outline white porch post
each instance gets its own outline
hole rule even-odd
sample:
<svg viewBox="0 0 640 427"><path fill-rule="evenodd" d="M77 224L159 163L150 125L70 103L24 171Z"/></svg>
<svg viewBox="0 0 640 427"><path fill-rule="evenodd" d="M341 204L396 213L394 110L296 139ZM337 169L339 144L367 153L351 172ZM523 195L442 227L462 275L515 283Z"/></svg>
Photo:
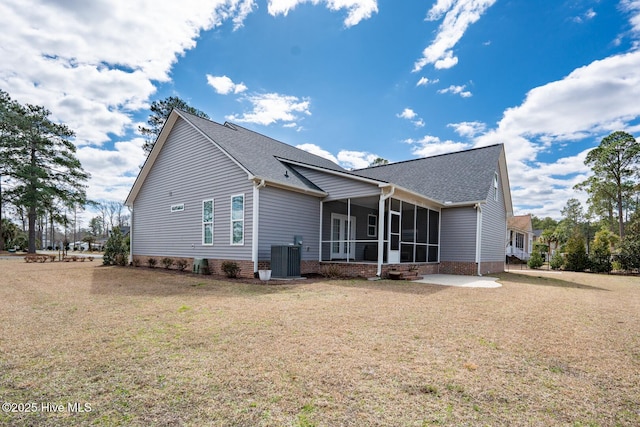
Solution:
<svg viewBox="0 0 640 427"><path fill-rule="evenodd" d="M133 235L134 231L134 211L132 206L127 206L128 209L130 213L130 231L129 235L130 239L130 245L129 249L128 264L132 265L133 261L134 245L134 239Z"/></svg>
<svg viewBox="0 0 640 427"><path fill-rule="evenodd" d="M261 181L254 180L253 193L253 208L252 231L252 259L254 267L254 273L257 273L259 268L258 256L259 244L259 192L260 188L264 187L265 183L264 179L260 180Z"/></svg>
<svg viewBox="0 0 640 427"><path fill-rule="evenodd" d="M393 195L396 187L391 187L389 192L385 196L384 189L382 187L379 200L378 213L378 246L377 267L377 271L376 275L381 278L383 260L384 258L384 227L385 201Z"/></svg>
<svg viewBox="0 0 640 427"><path fill-rule="evenodd" d="M482 233L482 207L480 203L475 205L477 212L477 217L476 240L476 252L477 272L478 276L482 276L481 269L481 263Z"/></svg>
<svg viewBox="0 0 640 427"><path fill-rule="evenodd" d="M347 262L348 264L350 260L351 248L352 241L351 243L351 229L352 225L351 220L351 200L349 197L347 200L347 229L346 233L347 241L347 253L346 255Z"/></svg>

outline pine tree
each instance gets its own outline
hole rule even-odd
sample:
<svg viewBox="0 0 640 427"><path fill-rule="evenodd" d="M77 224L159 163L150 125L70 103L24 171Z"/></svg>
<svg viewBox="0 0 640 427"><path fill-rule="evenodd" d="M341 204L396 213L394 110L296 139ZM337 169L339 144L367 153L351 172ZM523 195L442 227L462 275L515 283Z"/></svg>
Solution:
<svg viewBox="0 0 640 427"><path fill-rule="evenodd" d="M2 131L2 138L0 142L0 151L2 155L2 173L12 178L14 185L7 193L7 197L15 205L24 209L28 216L28 252L33 253L36 249L36 220L38 215L46 211L46 206L56 200L68 206L86 204L86 187L84 183L89 179L89 175L84 171L79 160L75 157L76 147L70 140L74 135L73 131L63 124L57 124L50 120L50 112L43 107L27 104L23 106L11 99L8 94L0 90L0 101L2 105L0 119L0 127Z"/></svg>
<svg viewBox="0 0 640 427"><path fill-rule="evenodd" d="M148 155L151 151L164 125L172 110L175 108L197 116L208 119L209 118L207 114L195 108L190 106L183 100L178 97L171 96L161 100L157 100L152 103L150 108L151 114L148 119L147 123L149 127L139 126L138 131L148 138L143 147L144 152Z"/></svg>

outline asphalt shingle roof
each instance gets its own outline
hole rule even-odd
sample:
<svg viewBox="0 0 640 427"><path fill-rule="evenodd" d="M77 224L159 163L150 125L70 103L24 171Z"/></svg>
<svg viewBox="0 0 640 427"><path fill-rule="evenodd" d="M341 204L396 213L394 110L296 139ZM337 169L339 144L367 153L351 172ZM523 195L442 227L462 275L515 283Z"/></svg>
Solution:
<svg viewBox="0 0 640 427"><path fill-rule="evenodd" d="M501 144L453 153L418 159L352 171L354 174L395 184L435 200L442 202L460 203L486 200L493 185L494 174L498 167L500 155L503 149Z"/></svg>
<svg viewBox="0 0 640 427"><path fill-rule="evenodd" d="M347 172L343 168L329 160L231 123L221 124L180 111L180 115L210 138L253 175L274 182L278 182L286 185L319 191L319 188L277 158L281 158L339 172Z"/></svg>
<svg viewBox="0 0 640 427"><path fill-rule="evenodd" d="M363 169L348 171L329 160L231 123L221 124L180 111L180 115L210 138L253 175L267 180L305 189L322 190L278 158L397 185L440 202L461 203L486 200L492 187L494 174L498 167L499 158L503 148L501 144L453 153L395 163Z"/></svg>
<svg viewBox="0 0 640 427"><path fill-rule="evenodd" d="M531 230L532 223L531 222L531 217L530 213L525 215L515 216L507 218L507 224L508 228L526 231Z"/></svg>

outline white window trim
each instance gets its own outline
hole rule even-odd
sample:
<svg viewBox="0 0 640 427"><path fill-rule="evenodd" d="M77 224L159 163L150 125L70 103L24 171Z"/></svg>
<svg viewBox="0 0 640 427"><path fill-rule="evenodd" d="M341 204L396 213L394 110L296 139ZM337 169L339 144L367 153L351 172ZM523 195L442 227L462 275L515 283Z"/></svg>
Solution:
<svg viewBox="0 0 640 427"><path fill-rule="evenodd" d="M215 204L214 199L207 199L202 201L201 222L202 220L202 246L212 246L214 241L214 228L213 226L214 222ZM205 203L211 201L212 208L211 221L206 223L204 220L204 207ZM211 243L205 243L205 224L211 224L211 232L212 232L211 236L212 240Z"/></svg>
<svg viewBox="0 0 640 427"><path fill-rule="evenodd" d="M499 183L498 174L496 171L494 174L494 201L498 201L498 191Z"/></svg>
<svg viewBox="0 0 640 427"><path fill-rule="evenodd" d="M368 214L367 221L367 237L370 237L377 238L378 234L378 215L374 214ZM370 224L370 220L371 216L375 218L375 224L373 225ZM372 227L374 228L374 233L372 234L369 232Z"/></svg>
<svg viewBox="0 0 640 427"><path fill-rule="evenodd" d="M245 227L244 229L245 211L245 197L244 192L240 194L232 195L230 198L230 245L235 246L244 246ZM234 220L233 217L233 199L238 197L242 197L242 219L238 219ZM240 242L234 242L233 228L234 222L242 222L242 238Z"/></svg>

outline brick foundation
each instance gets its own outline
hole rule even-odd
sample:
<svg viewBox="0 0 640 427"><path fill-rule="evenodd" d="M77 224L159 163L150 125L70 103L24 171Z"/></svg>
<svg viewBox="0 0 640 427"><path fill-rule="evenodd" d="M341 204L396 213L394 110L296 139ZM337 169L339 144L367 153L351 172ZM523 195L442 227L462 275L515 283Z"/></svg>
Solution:
<svg viewBox="0 0 640 427"><path fill-rule="evenodd" d="M477 264L474 262L462 262L444 261L440 263L440 274L446 274L467 275L472 276L477 275Z"/></svg>
<svg viewBox="0 0 640 427"><path fill-rule="evenodd" d="M469 275L474 276L478 275L478 264L474 262L461 262L443 261L440 265L440 273L443 274ZM481 265L480 271L482 275L502 272L504 271L504 261L495 261L493 262L482 262Z"/></svg>
<svg viewBox="0 0 640 427"><path fill-rule="evenodd" d="M301 275L331 273L347 277L359 277L366 278L375 277L377 272L377 263L347 263L333 262L301 261ZM389 270L393 269L409 275L411 269L417 267L417 275L440 274L478 275L477 263L471 262L457 262L445 261L438 264L429 263L419 264L406 263L389 265L383 265L381 277L387 278ZM226 261L234 261L240 266L239 278L254 278L254 265L252 261L246 260L232 260L208 259L209 269L212 274L224 274L221 268L221 264ZM481 274L490 274L504 271L504 261L482 262L481 269ZM148 266L148 258L156 258L156 268L164 268L161 262L162 256L133 255L134 266L136 262L141 266ZM193 258L170 257L174 260L174 265L170 268L176 270L175 262L180 259L185 260L187 265L184 271L192 272ZM270 270L270 261L258 261L258 270Z"/></svg>
<svg viewBox="0 0 640 427"><path fill-rule="evenodd" d="M240 267L240 271L237 277L248 278L254 278L253 261L239 260L208 259L209 273L225 275L221 268L221 264L226 261L231 261L236 263ZM156 268L164 268L161 262L164 256L133 255L133 265L136 265L137 262L139 266L147 267L149 258L152 258L156 259ZM187 272L191 272L193 267L193 262L194 258L174 257L167 257L173 259L174 265L169 269L177 270L175 263L179 260L184 260L188 263L184 271Z"/></svg>
<svg viewBox="0 0 640 427"><path fill-rule="evenodd" d="M495 261L493 262L482 262L481 265L481 274L485 275L488 274L496 273L500 273L505 271L505 265L504 261Z"/></svg>
<svg viewBox="0 0 640 427"><path fill-rule="evenodd" d="M335 274L347 277L360 277L367 278L376 277L377 269L377 264L373 263L356 263L325 262L320 264L320 274L324 271L330 271ZM404 264L382 265L381 277L387 278L389 270L393 269L402 273L408 276L411 269L417 267L417 275L437 274L439 270L438 264L420 264L402 263Z"/></svg>

